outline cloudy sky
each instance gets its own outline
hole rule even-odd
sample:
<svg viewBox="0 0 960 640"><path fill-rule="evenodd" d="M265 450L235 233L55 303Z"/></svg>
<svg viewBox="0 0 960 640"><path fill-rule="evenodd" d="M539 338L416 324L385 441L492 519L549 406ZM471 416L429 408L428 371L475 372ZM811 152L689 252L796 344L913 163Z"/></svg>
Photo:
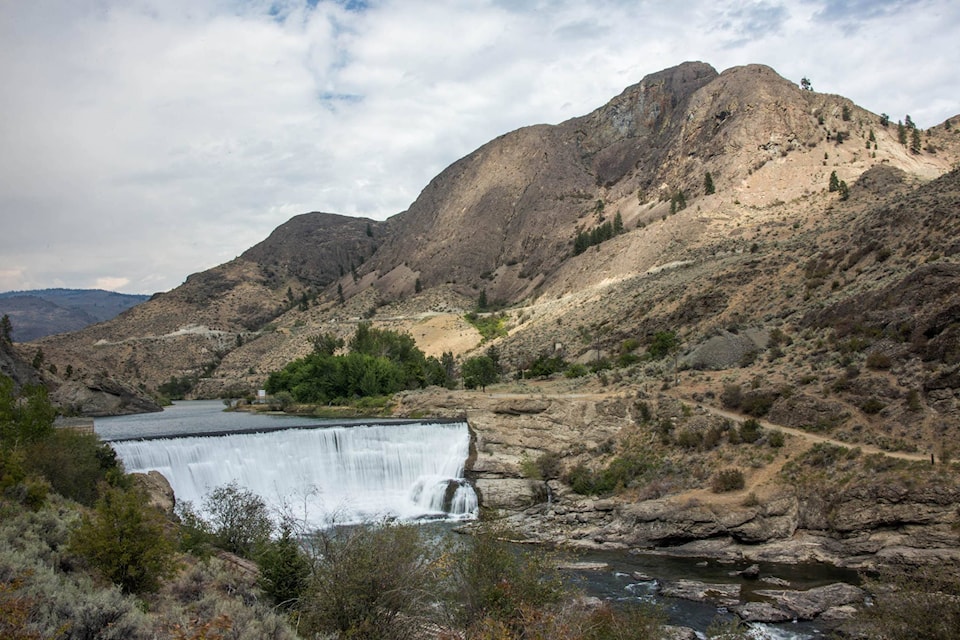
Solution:
<svg viewBox="0 0 960 640"><path fill-rule="evenodd" d="M407 208L434 174L492 138L523 125L557 122L589 112L646 75L688 60L705 60L720 71L742 63L765 63L793 81L809 76L816 91L844 94L868 110L901 118L907 113L923 128L960 113L960 4L954 0L670 0L9 0L0 4L0 291L64 286L148 293L174 288L190 274L232 259L298 212L325 211L383 219Z"/></svg>

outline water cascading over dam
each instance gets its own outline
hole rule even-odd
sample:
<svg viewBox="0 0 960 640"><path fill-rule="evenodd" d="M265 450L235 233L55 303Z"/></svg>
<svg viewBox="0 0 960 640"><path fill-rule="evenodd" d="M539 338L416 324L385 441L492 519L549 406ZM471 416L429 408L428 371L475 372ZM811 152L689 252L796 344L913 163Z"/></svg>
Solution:
<svg viewBox="0 0 960 640"><path fill-rule="evenodd" d="M469 432L466 424L411 424L292 429L268 432L111 442L129 472L160 471L170 482L178 502L189 501L200 510L209 491L233 481L262 497L272 507L315 528L393 518L408 520L423 518L467 519L477 514L477 496L462 476L469 449Z"/></svg>

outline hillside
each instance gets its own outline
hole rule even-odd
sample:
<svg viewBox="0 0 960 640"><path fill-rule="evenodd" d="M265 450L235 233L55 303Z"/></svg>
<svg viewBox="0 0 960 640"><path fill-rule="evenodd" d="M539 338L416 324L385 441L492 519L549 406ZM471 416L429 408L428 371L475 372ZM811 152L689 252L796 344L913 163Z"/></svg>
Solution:
<svg viewBox="0 0 960 640"><path fill-rule="evenodd" d="M123 294L104 290L47 289L43 290L19 291L0 293L0 315L8 315L13 326L12 337L16 342L26 342L50 335L75 331L95 323L111 319L126 310L148 299L146 295Z"/></svg>
<svg viewBox="0 0 960 640"><path fill-rule="evenodd" d="M488 347L462 315L475 307L481 292L504 312L509 334L495 342L509 371L526 367L531 359L555 349L567 360L619 359L625 343L638 359L657 332L675 331L683 344L677 362L699 376L689 382L697 393L718 394L724 385L739 381L776 392L775 384L805 385L814 396L830 393L857 418L845 424L853 432L880 419L855 409L878 393L873 384L882 377L887 398L905 398L912 389L922 391L922 425L951 424L956 362L953 293L956 267L957 163L960 137L949 122L922 132L923 147L916 154L899 142L897 128L840 96L805 91L760 64L717 72L705 63L687 63L649 76L590 114L556 125L536 125L505 134L451 165L428 184L408 210L382 222L315 213L296 217L235 260L208 271L106 323L24 346L26 356L39 347L60 370L105 371L151 390L172 377L196 379L196 395L242 394L261 387L268 373L310 350L309 337L328 330L347 336L361 319L410 332L427 353L466 356ZM638 363L617 372L624 384L659 384L671 362ZM625 231L577 254L574 240L618 220ZM832 172L849 187L847 200L828 190ZM866 358L875 351L885 355L884 368L865 368ZM840 320L866 308L876 312L847 326ZM716 192L705 193L708 173Z"/></svg>

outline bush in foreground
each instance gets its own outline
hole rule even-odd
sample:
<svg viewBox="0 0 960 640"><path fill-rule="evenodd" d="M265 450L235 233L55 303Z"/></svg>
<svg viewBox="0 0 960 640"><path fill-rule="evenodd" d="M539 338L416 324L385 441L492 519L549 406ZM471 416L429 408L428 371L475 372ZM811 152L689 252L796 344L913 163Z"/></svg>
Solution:
<svg viewBox="0 0 960 640"><path fill-rule="evenodd" d="M80 525L71 535L70 548L110 581L119 586L124 593L138 593L156 591L161 580L175 572L174 546L165 529L165 518L160 511L147 505L146 497L141 491L104 487L92 515L85 514Z"/></svg>

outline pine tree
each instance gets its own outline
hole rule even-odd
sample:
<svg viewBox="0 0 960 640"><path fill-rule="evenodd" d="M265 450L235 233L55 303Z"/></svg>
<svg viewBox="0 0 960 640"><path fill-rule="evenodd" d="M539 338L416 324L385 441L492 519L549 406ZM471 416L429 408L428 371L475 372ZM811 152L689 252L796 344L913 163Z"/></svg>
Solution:
<svg viewBox="0 0 960 640"><path fill-rule="evenodd" d="M906 128L902 121L898 121L898 140L904 147L907 143L907 137Z"/></svg>
<svg viewBox="0 0 960 640"><path fill-rule="evenodd" d="M8 343L12 343L12 323L8 315L4 314L0 320L0 341Z"/></svg>
<svg viewBox="0 0 960 640"><path fill-rule="evenodd" d="M839 187L839 180L835 170L830 175L829 180L828 191L833 192L837 191Z"/></svg>
<svg viewBox="0 0 960 640"><path fill-rule="evenodd" d="M341 283L338 283L337 289L337 293L339 302L341 305L345 303L345 299L343 290L342 285Z"/></svg>
<svg viewBox="0 0 960 640"><path fill-rule="evenodd" d="M481 290L479 297L477 305L478 309L482 311L486 309L488 305L487 294L485 288Z"/></svg>
<svg viewBox="0 0 960 640"><path fill-rule="evenodd" d="M712 176L710 172L706 172L704 179L704 189L705 195L710 195L715 193L715 187L713 181Z"/></svg>
<svg viewBox="0 0 960 640"><path fill-rule="evenodd" d="M849 195L849 190L846 182L841 180L838 185L838 189L840 200L844 201L848 199Z"/></svg>
<svg viewBox="0 0 960 640"><path fill-rule="evenodd" d="M618 235L624 233L624 228L623 221L621 213L617 210L613 223L613 231L614 235Z"/></svg>
<svg viewBox="0 0 960 640"><path fill-rule="evenodd" d="M922 144L919 129L913 128L911 134L910 151L915 154L920 154Z"/></svg>

